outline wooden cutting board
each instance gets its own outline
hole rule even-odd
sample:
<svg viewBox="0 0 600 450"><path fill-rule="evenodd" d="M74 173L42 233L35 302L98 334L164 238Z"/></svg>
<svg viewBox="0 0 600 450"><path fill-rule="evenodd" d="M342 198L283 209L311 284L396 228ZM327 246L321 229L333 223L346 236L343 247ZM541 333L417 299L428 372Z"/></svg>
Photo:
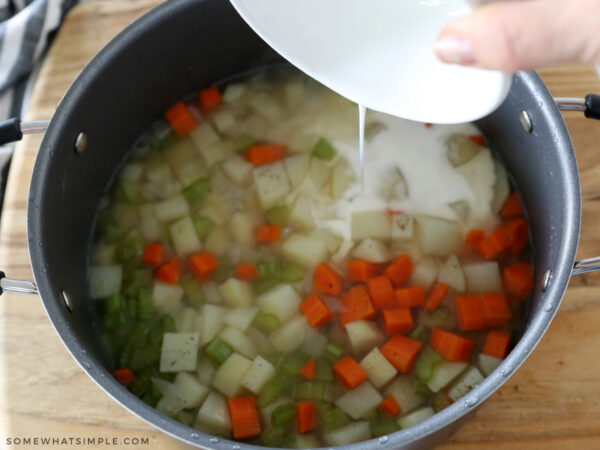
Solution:
<svg viewBox="0 0 600 450"><path fill-rule="evenodd" d="M573 279L556 317L548 332L531 356L503 387L478 410L475 416L441 448L446 449L529 449L600 448L600 366L597 362L600 340L600 275L591 274ZM66 350L51 326L39 298L4 294L0 299L0 448L8 447L7 439L30 437L110 439L110 445L78 445L75 440L59 448L113 448L125 443L124 439L149 439L147 445L122 445L127 448L166 449L180 446L174 440L155 430L114 402L84 374ZM99 49L130 22L157 4L161 0L96 0L81 5L72 10L49 52L33 93L27 120L50 118L61 97L77 74ZM26 229L26 213L29 186L33 165L41 138L35 136L25 138L17 147L10 172L0 230L0 268L13 278L33 279L29 264ZM566 113L565 117L572 134L580 166L583 191L583 223L579 257L600 256L600 123L587 120L580 113ZM590 67L570 65L541 71L554 96L582 96L591 91L600 92L600 80ZM33 443L18 448L47 448Z"/></svg>

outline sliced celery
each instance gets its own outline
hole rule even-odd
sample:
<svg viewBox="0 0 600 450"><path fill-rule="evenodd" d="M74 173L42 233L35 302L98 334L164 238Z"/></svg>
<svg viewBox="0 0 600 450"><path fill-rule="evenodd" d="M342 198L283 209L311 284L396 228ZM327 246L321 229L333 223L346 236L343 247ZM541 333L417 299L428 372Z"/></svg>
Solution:
<svg viewBox="0 0 600 450"><path fill-rule="evenodd" d="M350 420L346 414L338 407L324 401L315 401L315 407L319 421L319 423L325 432L333 430L347 424Z"/></svg>
<svg viewBox="0 0 600 450"><path fill-rule="evenodd" d="M282 377L276 377L266 382L259 394L257 398L257 404L261 409L269 405L279 398L283 392L290 388L290 381Z"/></svg>
<svg viewBox="0 0 600 450"><path fill-rule="evenodd" d="M336 156L337 152L331 143L326 139L322 137L318 140L313 149L312 155L322 160L330 161Z"/></svg>
<svg viewBox="0 0 600 450"><path fill-rule="evenodd" d="M134 350L131 356L129 367L132 370L137 370L157 365L160 359L160 353L161 347L157 344L152 344L145 347L139 347Z"/></svg>
<svg viewBox="0 0 600 450"><path fill-rule="evenodd" d="M215 336L204 348L204 353L217 363L221 364L233 353L233 349L224 341L218 337Z"/></svg>
<svg viewBox="0 0 600 450"><path fill-rule="evenodd" d="M288 423L294 420L296 413L296 409L295 404L291 403L286 403L279 406L272 411L271 416L271 420L273 424L278 425L283 425Z"/></svg>
<svg viewBox="0 0 600 450"><path fill-rule="evenodd" d="M344 349L339 346L333 343L329 343L325 349L326 354L331 360L335 361L342 357L344 353Z"/></svg>
<svg viewBox="0 0 600 450"><path fill-rule="evenodd" d="M431 391L426 384L417 381L415 387L415 394L421 397L427 397L432 393Z"/></svg>
<svg viewBox="0 0 600 450"><path fill-rule="evenodd" d="M272 364L274 368L278 370L282 365L286 359L286 355L282 352L275 352L270 354L267 358L268 361Z"/></svg>
<svg viewBox="0 0 600 450"><path fill-rule="evenodd" d="M261 436L261 445L268 447L281 447L280 444L285 438L286 434L286 428L282 425L274 424L265 429Z"/></svg>
<svg viewBox="0 0 600 450"><path fill-rule="evenodd" d="M141 290L146 288L151 285L152 281L152 271L148 269L138 269L131 272L132 273L127 273L123 280L123 285L122 292L126 295L133 297L138 296Z"/></svg>
<svg viewBox="0 0 600 450"><path fill-rule="evenodd" d="M253 321L253 326L262 332L267 335L273 332L280 326L281 322L279 318L275 315L270 313L259 313Z"/></svg>
<svg viewBox="0 0 600 450"><path fill-rule="evenodd" d="M233 141L233 147L236 152L244 152L250 147L256 144L257 143L255 139L251 137L242 137Z"/></svg>
<svg viewBox="0 0 600 450"><path fill-rule="evenodd" d="M301 281L305 278L306 274L306 269L298 263L292 263L285 263L283 269L280 274L280 280L284 282L291 283Z"/></svg>
<svg viewBox="0 0 600 450"><path fill-rule="evenodd" d="M141 289L138 295L137 299L137 303L136 314L139 319L148 319L151 317L153 309L153 301L148 289Z"/></svg>
<svg viewBox="0 0 600 450"><path fill-rule="evenodd" d="M297 352L288 356L282 365L280 371L282 374L288 377L294 377L299 376L302 369L306 363L309 359L308 355L301 352Z"/></svg>
<svg viewBox="0 0 600 450"><path fill-rule="evenodd" d="M105 304L106 314L117 314L123 309L124 305L122 296L118 293L111 294L106 300Z"/></svg>
<svg viewBox="0 0 600 450"><path fill-rule="evenodd" d="M320 400L324 399L325 391L325 386L323 383L301 382L294 385L294 390L293 394L296 399L305 401L306 400Z"/></svg>
<svg viewBox="0 0 600 450"><path fill-rule="evenodd" d="M446 306L442 305L425 317L422 324L425 326L430 328L445 327L451 319L452 313L450 309Z"/></svg>
<svg viewBox="0 0 600 450"><path fill-rule="evenodd" d="M397 422L392 420L384 420L371 425L371 430L373 437L378 437L387 435L395 432L401 429Z"/></svg>
<svg viewBox="0 0 600 450"><path fill-rule="evenodd" d="M289 207L284 204L280 205L277 205L270 208L265 211L265 215L267 219L270 223L274 225L278 225L283 227L287 226L288 222L289 214Z"/></svg>
<svg viewBox="0 0 600 450"><path fill-rule="evenodd" d="M123 181L119 183L118 188L117 188L121 198L127 202L133 204L139 204L143 202L143 198L140 187L138 184Z"/></svg>
<svg viewBox="0 0 600 450"><path fill-rule="evenodd" d="M210 179L206 177L201 177L185 188L182 192L188 201L193 205L199 205L203 203L207 194L210 192Z"/></svg>
<svg viewBox="0 0 600 450"><path fill-rule="evenodd" d="M193 219L193 223L197 236L202 239L209 235L212 229L214 224L213 220L208 217L204 216L198 216Z"/></svg>
<svg viewBox="0 0 600 450"><path fill-rule="evenodd" d="M428 329L424 326L420 324L416 326L415 326L408 335L411 339L419 341L423 343L424 343L428 342L430 333Z"/></svg>
<svg viewBox="0 0 600 450"><path fill-rule="evenodd" d="M320 358L316 360L315 381L325 382L326 383L330 383L334 381L334 376L332 368L332 364L325 358Z"/></svg>
<svg viewBox="0 0 600 450"><path fill-rule="evenodd" d="M160 320L160 322L163 333L171 332L171 333L176 331L176 325L175 321L173 317L169 315L163 315Z"/></svg>
<svg viewBox="0 0 600 450"><path fill-rule="evenodd" d="M257 264L258 273L260 277L278 277L283 268L283 264L279 261L270 261L268 262L261 262Z"/></svg>
<svg viewBox="0 0 600 450"><path fill-rule="evenodd" d="M433 377L435 369L444 359L427 344L421 351L417 357L415 363L415 376L423 383L428 383Z"/></svg>
<svg viewBox="0 0 600 450"><path fill-rule="evenodd" d="M278 279L274 277L262 277L254 283L254 290L257 295L264 293L270 290L274 287L279 283Z"/></svg>
<svg viewBox="0 0 600 450"><path fill-rule="evenodd" d="M205 303L205 297L202 289L196 278L190 274L184 274L181 278L180 283L185 292L187 299L191 306L197 307L204 303Z"/></svg>

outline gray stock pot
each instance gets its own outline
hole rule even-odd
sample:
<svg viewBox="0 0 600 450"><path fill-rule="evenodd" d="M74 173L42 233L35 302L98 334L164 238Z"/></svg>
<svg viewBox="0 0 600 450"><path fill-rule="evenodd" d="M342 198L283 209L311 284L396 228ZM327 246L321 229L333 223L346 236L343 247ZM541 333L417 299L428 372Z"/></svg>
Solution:
<svg viewBox="0 0 600 450"><path fill-rule="evenodd" d="M125 29L90 62L70 88L49 123L20 123L16 120L0 124L0 142L19 139L23 133L47 129L36 162L31 184L28 214L29 248L35 283L8 279L1 273L0 287L6 291L40 294L51 321L67 348L83 369L105 392L127 409L165 433L194 446L215 449L248 449L254 446L213 438L165 417L133 395L114 378L97 341L98 321L87 288L88 252L92 241L97 207L134 140L172 103L194 91L257 67L283 61L242 20L226 0L172 0L161 5ZM385 437L351 445L348 449L368 449L429 448L444 441L521 365L542 337L556 312L572 274L598 269L600 259L575 261L580 225L580 189L578 171L571 141L558 107L578 109L593 117L598 113L598 98L590 95L584 100L552 98L536 73L515 74L510 95L497 111L477 123L509 170L522 195L528 213L532 239L536 287L531 300L526 327L520 341L499 368L465 397L422 423Z"/></svg>

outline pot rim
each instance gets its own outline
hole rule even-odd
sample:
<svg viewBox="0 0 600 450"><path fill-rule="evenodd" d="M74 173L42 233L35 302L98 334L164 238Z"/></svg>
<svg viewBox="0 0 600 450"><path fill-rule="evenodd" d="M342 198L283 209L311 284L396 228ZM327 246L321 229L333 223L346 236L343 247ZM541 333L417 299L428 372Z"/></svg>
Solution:
<svg viewBox="0 0 600 450"><path fill-rule="evenodd" d="M164 2L128 26L104 47L88 64L74 81L61 101L45 135L35 165L31 184L27 217L30 261L43 303L51 322L67 349L82 368L100 388L127 410L166 434L192 445L206 448L225 449L247 450L265 448L239 442L215 438L166 417L132 394L113 377L109 371L87 353L84 345L79 341L63 318L62 303L44 266L42 249L35 243L41 241L43 222L41 210L38 206L48 179L46 172L50 156L46 149L59 139L64 118L69 116L69 110L89 84L89 80L100 75L104 67L117 57L122 47L126 47L162 21L180 13L187 8L187 1ZM508 380L510 376L525 360L538 343L554 317L569 281L578 243L580 222L581 198L579 180L573 147L564 121L551 96L537 74L531 72L514 75L550 107L539 110L556 132L555 149L567 149L560 156L561 165L557 169L563 172L567 188L564 194L565 209L570 212L559 247L559 266L553 269L552 281L545 292L545 304L532 311L525 332L515 347L499 367L472 391L459 401L419 424L384 437L339 447L350 450L366 449L375 446L379 449L394 449L411 444L455 423L474 410ZM540 286L541 277L537 277L535 285ZM195 0L204 4L205 0Z"/></svg>

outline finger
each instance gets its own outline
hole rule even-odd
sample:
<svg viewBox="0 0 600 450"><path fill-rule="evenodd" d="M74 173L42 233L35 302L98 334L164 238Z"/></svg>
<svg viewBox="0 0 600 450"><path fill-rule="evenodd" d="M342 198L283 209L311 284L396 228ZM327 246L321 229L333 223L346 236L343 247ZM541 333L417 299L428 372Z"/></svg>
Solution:
<svg viewBox="0 0 600 450"><path fill-rule="evenodd" d="M534 0L525 2L506 2L494 3L478 8L470 15L451 22L439 35L434 46L437 56L445 62L512 72L519 70L527 70L567 61L577 61L600 64L600 0Z"/></svg>

